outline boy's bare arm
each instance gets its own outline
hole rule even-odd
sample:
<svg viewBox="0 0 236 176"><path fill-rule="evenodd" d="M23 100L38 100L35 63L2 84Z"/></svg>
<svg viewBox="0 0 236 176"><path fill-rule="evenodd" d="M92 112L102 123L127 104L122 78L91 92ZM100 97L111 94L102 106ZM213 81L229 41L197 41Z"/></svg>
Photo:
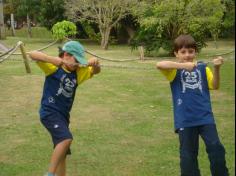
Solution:
<svg viewBox="0 0 236 176"><path fill-rule="evenodd" d="M196 65L196 63L192 62L186 62L182 63L171 61L160 61L162 62L158 62L156 65L157 69L163 70L174 69L185 69L189 71L193 70L193 69Z"/></svg>
<svg viewBox="0 0 236 176"><path fill-rule="evenodd" d="M50 56L44 53L37 51L33 51L29 53L29 55L32 60L46 62L50 63L56 66L58 66L62 65L63 61L61 58L57 57Z"/></svg>
<svg viewBox="0 0 236 176"><path fill-rule="evenodd" d="M220 84L220 68L223 63L223 59L222 57L218 57L214 59L213 60L214 67L213 78L213 89L218 89Z"/></svg>

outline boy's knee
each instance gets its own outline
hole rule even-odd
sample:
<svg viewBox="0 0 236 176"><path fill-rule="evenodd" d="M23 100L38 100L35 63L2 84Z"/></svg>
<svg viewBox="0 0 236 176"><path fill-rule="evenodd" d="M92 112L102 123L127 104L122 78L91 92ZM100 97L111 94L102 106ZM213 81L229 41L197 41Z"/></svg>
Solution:
<svg viewBox="0 0 236 176"><path fill-rule="evenodd" d="M59 143L58 144L65 146L70 146L72 142L73 139L65 139L63 140Z"/></svg>
<svg viewBox="0 0 236 176"><path fill-rule="evenodd" d="M69 145L71 145L71 144L73 140L74 139L65 139L67 140L63 140Z"/></svg>

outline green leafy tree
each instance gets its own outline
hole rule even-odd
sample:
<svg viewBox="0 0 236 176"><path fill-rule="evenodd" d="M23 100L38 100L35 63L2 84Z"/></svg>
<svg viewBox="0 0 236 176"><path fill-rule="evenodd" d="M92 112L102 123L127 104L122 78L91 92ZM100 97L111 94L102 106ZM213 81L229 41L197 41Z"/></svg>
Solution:
<svg viewBox="0 0 236 176"><path fill-rule="evenodd" d="M4 15L10 16L11 13L15 13L17 8L18 7L14 5L17 5L15 1L13 0L6 0L4 3Z"/></svg>
<svg viewBox="0 0 236 176"><path fill-rule="evenodd" d="M56 23L57 24L53 25L52 29L52 33L54 38L59 40L61 41L67 37L67 38L70 37L74 36L77 32L77 28L75 24L69 21L64 20L64 21Z"/></svg>
<svg viewBox="0 0 236 176"><path fill-rule="evenodd" d="M231 36L231 37L235 35L235 0L222 0L224 5L225 5L225 10L223 18L222 35L224 37L226 37Z"/></svg>
<svg viewBox="0 0 236 176"><path fill-rule="evenodd" d="M221 2L221 0L204 0L200 1L198 0L194 0L196 1L191 1L188 5L189 11L191 11L192 12L187 14L191 14L189 21L193 21L191 22L197 24L202 27L204 26L206 28L206 32L209 32L214 40L215 42L216 48L217 46L216 42L217 40L222 27L223 19L222 21L223 18L225 7ZM190 29L192 26L187 24L187 25ZM196 30L192 32L194 33L198 32ZM200 37L202 36L198 36L196 37ZM195 21L198 20L197 22Z"/></svg>
<svg viewBox="0 0 236 176"><path fill-rule="evenodd" d="M46 27L46 28L50 30L55 23L59 21L65 20L66 19L64 15L65 11L65 7L64 9L65 4L64 0L41 0L41 7L39 19L42 25Z"/></svg>
<svg viewBox="0 0 236 176"><path fill-rule="evenodd" d="M17 10L19 5L19 1L13 0L6 0L4 4L4 17L6 21L7 27L9 30L11 27L12 36L15 36L15 29L14 24L12 20L14 20L14 22L16 22L20 19L17 16ZM10 16L13 15L12 17Z"/></svg>
<svg viewBox="0 0 236 176"><path fill-rule="evenodd" d="M138 0L104 0L100 1L90 0L66 0L66 2L67 16L74 21L88 21L92 23L97 24L101 35L101 47L104 49L108 49L108 44L110 35L112 28L114 28L120 20L130 13L131 10L133 6L135 6Z"/></svg>
<svg viewBox="0 0 236 176"><path fill-rule="evenodd" d="M17 1L19 2L18 6L17 11L18 16L22 17L26 17L28 30L28 36L31 37L32 37L31 23L31 19L34 18L37 13L38 11L39 13L40 5L40 1L36 0L21 0Z"/></svg>
<svg viewBox="0 0 236 176"><path fill-rule="evenodd" d="M224 7L220 0L160 0L151 6L143 6L147 8L143 11L136 13L140 26L139 32L137 33L135 38L133 41L133 46L143 45L147 51L159 50L161 47L173 54L173 50L172 43L175 38L179 35L185 33L189 33L196 39L199 49L205 46L205 42L207 34L211 33L214 38L217 39L221 26Z"/></svg>
<svg viewBox="0 0 236 176"><path fill-rule="evenodd" d="M82 24L83 28L90 39L97 41L100 41L101 39L101 34L96 32L95 31L92 25L87 21L81 21L81 26Z"/></svg>

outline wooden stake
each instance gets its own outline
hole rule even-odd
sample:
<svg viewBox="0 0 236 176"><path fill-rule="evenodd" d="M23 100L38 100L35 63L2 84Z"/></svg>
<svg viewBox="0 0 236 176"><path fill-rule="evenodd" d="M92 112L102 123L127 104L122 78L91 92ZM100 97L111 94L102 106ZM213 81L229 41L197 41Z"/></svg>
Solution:
<svg viewBox="0 0 236 176"><path fill-rule="evenodd" d="M31 73L31 71L28 60L27 56L23 42L19 41L18 44L19 44L22 55L24 61L25 67L27 73Z"/></svg>
<svg viewBox="0 0 236 176"><path fill-rule="evenodd" d="M3 0L0 0L0 39L5 39L6 37L4 24L4 20L3 7Z"/></svg>
<svg viewBox="0 0 236 176"><path fill-rule="evenodd" d="M14 15L12 13L11 15L11 23L10 21L11 24L12 36L15 36L15 27L14 23L15 23L14 19Z"/></svg>
<svg viewBox="0 0 236 176"><path fill-rule="evenodd" d="M144 61L145 57L144 56L144 47L143 46L139 46L138 48L140 55L140 60Z"/></svg>

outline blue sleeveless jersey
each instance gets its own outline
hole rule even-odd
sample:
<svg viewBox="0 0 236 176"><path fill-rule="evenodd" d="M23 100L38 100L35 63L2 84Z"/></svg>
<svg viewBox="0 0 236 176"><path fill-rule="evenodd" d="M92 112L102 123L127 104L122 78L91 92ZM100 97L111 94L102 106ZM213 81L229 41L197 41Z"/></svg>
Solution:
<svg viewBox="0 0 236 176"><path fill-rule="evenodd" d="M176 130L180 128L196 126L207 124L215 124L212 110L211 105L210 95L208 85L206 73L206 64L199 64L194 70L190 72L182 69L178 69L176 75L175 79L170 83L172 94L173 103L174 109L174 122Z"/></svg>
<svg viewBox="0 0 236 176"><path fill-rule="evenodd" d="M77 82L77 75L76 71L74 72L67 72L63 69L62 68L58 68L55 72L47 76L46 76L44 85L43 94L41 102L40 113L40 117L42 118L52 113L57 112L61 113L65 117L69 118L69 114L74 100L76 89L78 85Z"/></svg>

